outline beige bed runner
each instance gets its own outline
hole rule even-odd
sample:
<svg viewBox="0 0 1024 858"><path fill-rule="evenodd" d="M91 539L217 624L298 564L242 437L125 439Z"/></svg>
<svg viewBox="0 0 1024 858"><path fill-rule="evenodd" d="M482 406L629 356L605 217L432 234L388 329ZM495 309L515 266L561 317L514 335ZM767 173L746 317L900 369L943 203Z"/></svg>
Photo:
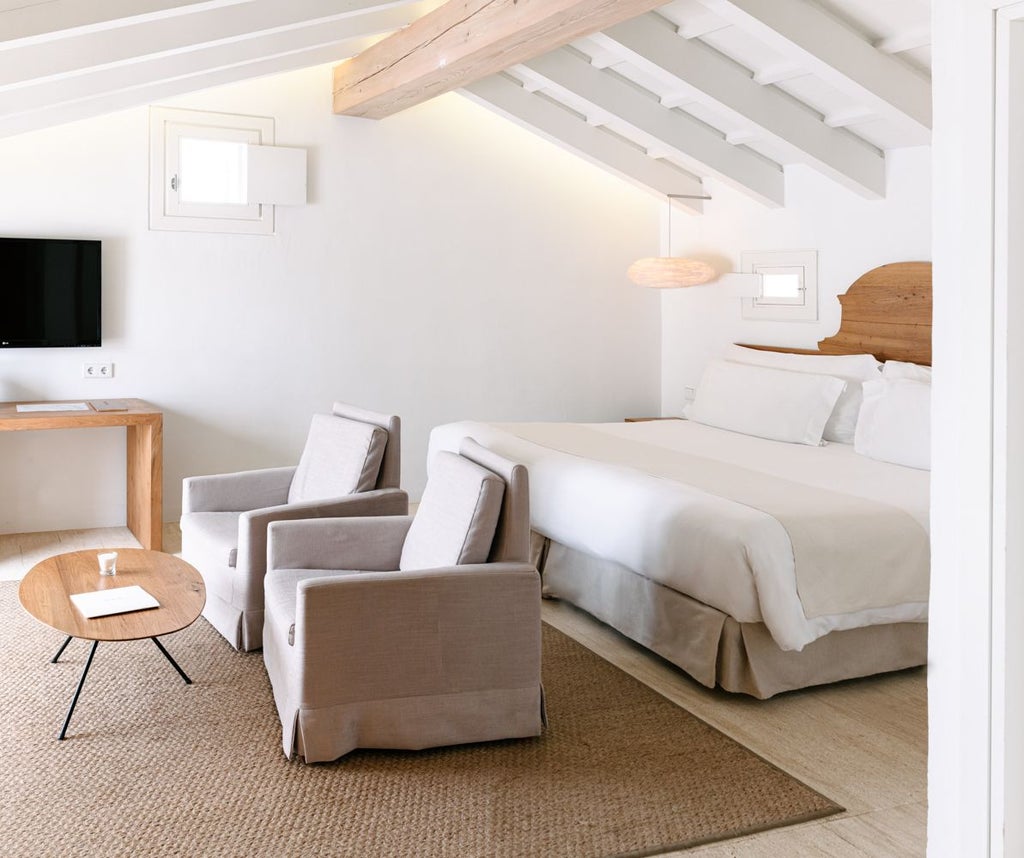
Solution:
<svg viewBox="0 0 1024 858"><path fill-rule="evenodd" d="M788 534L793 551L799 597L807 618L846 613L908 602L925 602L928 598L929 562L929 537L914 517L894 506L786 480L746 468L650 444L607 435L580 424L497 424L505 431L536 444L568 454L636 470L696 488L707 493L757 509L778 521Z"/></svg>

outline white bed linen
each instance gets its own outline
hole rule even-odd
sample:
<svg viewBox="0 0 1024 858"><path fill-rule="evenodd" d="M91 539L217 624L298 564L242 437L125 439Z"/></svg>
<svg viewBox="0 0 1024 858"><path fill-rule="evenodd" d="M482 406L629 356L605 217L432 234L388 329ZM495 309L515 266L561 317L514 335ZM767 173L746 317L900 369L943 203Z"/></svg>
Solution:
<svg viewBox="0 0 1024 858"><path fill-rule="evenodd" d="M782 650L798 650L829 631L883 623L926 620L927 603L913 601L848 613L806 618L797 591L792 549L784 527L768 514L695 488L628 468L585 459L535 444L515 436L515 425L463 422L437 427L431 434L430 449L456 449L466 435L510 458L523 462L530 470L532 523L535 530L569 547L612 560L727 613L740 622L764 622ZM850 445L838 444L816 447L775 442L684 421L654 421L643 423L586 424L586 428L736 465L813 486L846 493L899 507L927 529L928 473L875 461L856 454Z"/></svg>

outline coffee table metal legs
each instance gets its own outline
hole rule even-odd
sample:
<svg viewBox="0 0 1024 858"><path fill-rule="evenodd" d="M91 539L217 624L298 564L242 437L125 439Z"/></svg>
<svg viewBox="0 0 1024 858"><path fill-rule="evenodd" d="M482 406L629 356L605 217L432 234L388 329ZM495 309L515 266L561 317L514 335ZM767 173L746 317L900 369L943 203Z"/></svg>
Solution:
<svg viewBox="0 0 1024 858"><path fill-rule="evenodd" d="M99 641L94 639L87 660L61 729L58 740L64 740L69 725L98 645ZM155 636L151 638L160 651L175 669L187 685L193 682ZM51 663L56 663L72 639L69 635L51 660Z"/></svg>
<svg viewBox="0 0 1024 858"><path fill-rule="evenodd" d="M98 645L98 640L94 640L87 659L86 663L59 735L57 740L63 740L64 738L83 686L92 661ZM68 645L66 640L61 650Z"/></svg>
<svg viewBox="0 0 1024 858"><path fill-rule="evenodd" d="M73 638L70 636L68 636L55 655L51 658L51 663L57 663L60 657Z"/></svg>
<svg viewBox="0 0 1024 858"><path fill-rule="evenodd" d="M192 681L172 657L156 637L151 637L153 641L166 658L179 674L186 684L192 684Z"/></svg>

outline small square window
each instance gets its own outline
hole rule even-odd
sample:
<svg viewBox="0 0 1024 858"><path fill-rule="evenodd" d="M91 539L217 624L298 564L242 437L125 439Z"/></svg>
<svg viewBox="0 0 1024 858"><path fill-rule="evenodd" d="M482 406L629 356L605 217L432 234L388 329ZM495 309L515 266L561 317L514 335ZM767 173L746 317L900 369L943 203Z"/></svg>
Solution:
<svg viewBox="0 0 1024 858"><path fill-rule="evenodd" d="M246 206L247 147L244 143L195 137L182 137L180 141L179 156L180 184L177 188L179 203L187 203Z"/></svg>
<svg viewBox="0 0 1024 858"><path fill-rule="evenodd" d="M750 319L797 321L817 321L817 251L766 251L761 252L745 252L742 256L744 272L761 274L761 294L755 297L743 299L743 318Z"/></svg>
<svg viewBox="0 0 1024 858"><path fill-rule="evenodd" d="M793 303L802 301L802 271L795 272L788 269L783 269L768 267L762 267L756 272L762 274L762 286L760 302L783 303Z"/></svg>
<svg viewBox="0 0 1024 858"><path fill-rule="evenodd" d="M150 229L270 234L274 232L274 204L300 204L306 201L306 151L273 146L274 119L153 107L150 115Z"/></svg>

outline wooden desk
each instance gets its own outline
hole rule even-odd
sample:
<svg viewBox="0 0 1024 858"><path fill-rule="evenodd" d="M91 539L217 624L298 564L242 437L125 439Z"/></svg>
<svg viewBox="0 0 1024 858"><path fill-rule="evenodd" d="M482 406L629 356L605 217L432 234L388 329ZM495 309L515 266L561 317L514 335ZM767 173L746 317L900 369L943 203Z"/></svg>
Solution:
<svg viewBox="0 0 1024 858"><path fill-rule="evenodd" d="M125 426L127 431L127 525L145 549L162 550L162 412L143 400L125 398L126 410L105 412L87 411L18 412L15 405L28 403L0 402L0 431L17 431ZM69 400L73 402L88 400Z"/></svg>

